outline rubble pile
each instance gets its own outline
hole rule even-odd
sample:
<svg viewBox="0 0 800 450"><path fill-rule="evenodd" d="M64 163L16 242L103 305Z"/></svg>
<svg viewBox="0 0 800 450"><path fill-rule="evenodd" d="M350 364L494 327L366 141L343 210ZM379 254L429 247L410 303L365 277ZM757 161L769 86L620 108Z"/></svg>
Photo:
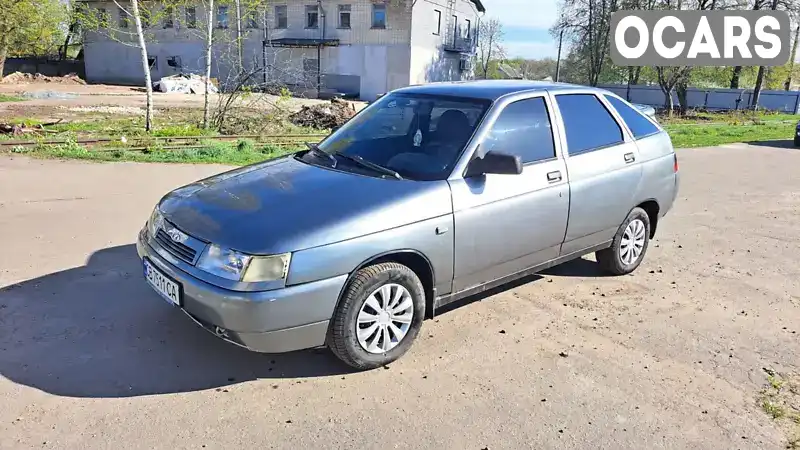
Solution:
<svg viewBox="0 0 800 450"><path fill-rule="evenodd" d="M46 129L45 127L59 124L64 119L59 119L58 121L34 125L28 125L21 123L17 124L0 122L0 134L9 134L13 136L19 136L32 133L34 134L47 133L54 133L55 131Z"/></svg>
<svg viewBox="0 0 800 450"><path fill-rule="evenodd" d="M0 80L0 83L5 84L28 84L39 83L84 85L88 84L76 74L72 73L62 76L48 76L38 73L34 74L15 72L8 75Z"/></svg>
<svg viewBox="0 0 800 450"><path fill-rule="evenodd" d="M173 76L162 77L160 80L153 83L153 89L165 93L205 94L206 77L193 74L178 74ZM209 93L217 93L218 89L215 85L215 80L212 78L209 88Z"/></svg>
<svg viewBox="0 0 800 450"><path fill-rule="evenodd" d="M294 124L299 126L310 127L321 129L329 129L341 126L355 115L356 111L354 106L348 101L337 98L332 98L329 103L323 103L310 106L304 106L298 111L289 116L289 120Z"/></svg>

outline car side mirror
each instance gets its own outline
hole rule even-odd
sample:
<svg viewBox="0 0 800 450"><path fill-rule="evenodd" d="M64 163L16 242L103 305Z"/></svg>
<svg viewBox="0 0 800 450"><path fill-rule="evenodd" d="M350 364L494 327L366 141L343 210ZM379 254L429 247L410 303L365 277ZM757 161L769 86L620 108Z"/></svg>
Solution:
<svg viewBox="0 0 800 450"><path fill-rule="evenodd" d="M471 161L468 167L466 176L469 177L486 174L521 174L523 170L521 159L518 155L513 155L495 151L489 151L481 158L477 158Z"/></svg>

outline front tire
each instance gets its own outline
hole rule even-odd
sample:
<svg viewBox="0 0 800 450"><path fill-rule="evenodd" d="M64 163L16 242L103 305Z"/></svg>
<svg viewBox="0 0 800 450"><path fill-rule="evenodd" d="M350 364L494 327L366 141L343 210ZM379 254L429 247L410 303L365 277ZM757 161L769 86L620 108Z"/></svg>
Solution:
<svg viewBox="0 0 800 450"><path fill-rule="evenodd" d="M406 266L392 262L370 265L358 271L347 286L333 317L328 338L328 346L337 357L350 366L359 370L373 369L387 364L396 360L406 353L416 339L425 316L425 298L424 287L415 273Z"/></svg>
<svg viewBox="0 0 800 450"><path fill-rule="evenodd" d="M796 147L800 147L800 137L796 136L795 135L794 142L794 146Z"/></svg>
<svg viewBox="0 0 800 450"><path fill-rule="evenodd" d="M625 275L631 273L638 268L644 257L649 244L650 236L650 223L649 216L642 208L636 207L629 214L618 230L609 248L596 252L596 259L603 270L613 275Z"/></svg>

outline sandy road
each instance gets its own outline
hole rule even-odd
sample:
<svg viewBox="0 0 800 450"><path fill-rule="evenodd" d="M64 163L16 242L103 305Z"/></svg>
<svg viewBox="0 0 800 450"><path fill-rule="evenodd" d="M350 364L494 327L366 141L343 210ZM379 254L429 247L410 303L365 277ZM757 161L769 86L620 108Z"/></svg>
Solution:
<svg viewBox="0 0 800 450"><path fill-rule="evenodd" d="M425 324L421 338L408 355L387 369L351 374L324 350L274 356L251 353L216 340L173 310L144 284L132 240L156 201L168 189L224 169L211 166L93 164L0 157L0 421L0 448L428 448L783 449L786 435L758 408L757 392L765 383L764 367L787 372L800 371L800 152L778 143L774 147L742 145L679 151L683 186L674 210L662 224L644 263L634 275L618 278L600 277L591 258L570 263L450 311Z"/></svg>

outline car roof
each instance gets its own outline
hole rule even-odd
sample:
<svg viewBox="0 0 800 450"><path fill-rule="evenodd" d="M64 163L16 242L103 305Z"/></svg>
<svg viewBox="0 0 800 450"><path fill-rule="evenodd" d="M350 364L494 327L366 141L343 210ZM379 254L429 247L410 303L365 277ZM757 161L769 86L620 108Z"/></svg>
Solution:
<svg viewBox="0 0 800 450"><path fill-rule="evenodd" d="M607 91L601 89L573 84L548 81L516 80L476 80L473 81L437 82L420 85L413 85L395 90L391 92L398 93L441 95L486 99L494 101L501 97L514 93L536 91L578 90L588 92L606 93Z"/></svg>

